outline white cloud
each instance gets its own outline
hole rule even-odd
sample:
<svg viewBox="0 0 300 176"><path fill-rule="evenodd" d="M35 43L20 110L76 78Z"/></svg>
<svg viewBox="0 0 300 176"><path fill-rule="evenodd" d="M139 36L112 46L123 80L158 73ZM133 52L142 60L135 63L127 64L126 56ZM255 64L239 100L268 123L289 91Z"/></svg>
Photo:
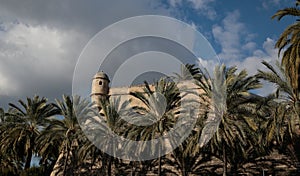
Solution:
<svg viewBox="0 0 300 176"><path fill-rule="evenodd" d="M265 68L261 63L263 60L268 62L272 62L278 58L277 54L278 50L274 48L275 42L273 39L269 38L267 38L263 44L262 49L260 49L253 51L252 55L249 56L242 60L229 61L228 63L231 65L237 65L239 69L246 69L250 75L252 75L256 73L258 69L263 70L265 70Z"/></svg>
<svg viewBox="0 0 300 176"><path fill-rule="evenodd" d="M138 15L151 14L158 14L167 15L170 11L161 6L160 2L156 2L151 0L131 0L97 1L89 0L85 1L77 0L56 0L43 2L36 0L30 1L0 1L0 96L1 98L0 107L7 107L7 103L25 96L31 96L35 94L48 97L49 99L58 98L64 93L71 94L73 72L77 60L82 50L91 37L104 28L113 23L125 18Z"/></svg>
<svg viewBox="0 0 300 176"><path fill-rule="evenodd" d="M285 0L262 0L262 5L261 3L262 8L267 10L268 9L275 7L284 7L291 1Z"/></svg>
<svg viewBox="0 0 300 176"><path fill-rule="evenodd" d="M99 31L101 29L113 23L125 18L137 15L150 14L168 14L167 10L160 6L162 4L158 1L146 0L104 0L97 1L93 0L54 0L42 2L38 0L20 1L9 0L0 2L0 19L1 21L5 20L12 21L16 20L26 24L37 25L44 25L60 29L69 30L76 29L92 35Z"/></svg>
<svg viewBox="0 0 300 176"><path fill-rule="evenodd" d="M169 4L173 7L177 7L176 6L181 4L182 2L182 0L168 0Z"/></svg>
<svg viewBox="0 0 300 176"><path fill-rule="evenodd" d="M212 20L216 18L217 15L215 10L214 9L213 7L212 9L211 3L212 3L216 0L188 0L191 4L192 2L192 7L197 10L199 11L199 13L207 17L207 18Z"/></svg>
<svg viewBox="0 0 300 176"><path fill-rule="evenodd" d="M252 54L246 57L241 59L232 60L228 60L224 63L229 67L230 66L237 66L239 72L240 71L246 69L248 73L248 75L254 75L256 74L258 69L261 70L268 71L266 67L260 62L265 61L273 65L275 65L276 60L278 60L278 49L275 49L274 46L276 41L270 38L266 38L266 39L263 44L262 49L257 49L252 52ZM198 63L200 68L204 68L208 69L209 73L209 74L213 74L213 70L218 63L217 60L205 60L201 58L198 58ZM275 91L275 86L271 83L265 82L267 81L262 81L263 87L259 89L256 90L255 93L262 96L265 96ZM249 45L253 45L251 44L246 44Z"/></svg>
<svg viewBox="0 0 300 176"><path fill-rule="evenodd" d="M275 46L274 48L276 41L270 38L267 38L265 42L263 43L263 47L268 55L272 57L273 58L278 58L278 49L275 49Z"/></svg>
<svg viewBox="0 0 300 176"><path fill-rule="evenodd" d="M246 44L242 46L242 50L253 51L256 47L256 43L254 42L250 42L246 43Z"/></svg>
<svg viewBox="0 0 300 176"><path fill-rule="evenodd" d="M241 59L243 56L243 52L247 52L252 51L255 47L255 43L252 42L253 34L247 32L245 24L239 21L240 14L237 10L229 14L222 20L222 25L214 25L212 31L214 37L217 43L219 43L221 47L221 53L219 53L219 57L223 60L232 60Z"/></svg>
<svg viewBox="0 0 300 176"><path fill-rule="evenodd" d="M192 3L195 9L204 9L208 7L209 3L214 2L214 0L187 0Z"/></svg>
<svg viewBox="0 0 300 176"><path fill-rule="evenodd" d="M81 36L77 33L73 31L61 31L44 26L36 26L26 25L22 23L17 23L13 25L8 24L9 28L5 31L1 31L0 40L1 51L0 58L0 86L1 88L0 95L8 95L15 96L32 93L48 93L57 90L66 88L66 84L62 84L63 82L67 82L72 79L72 74L75 64L76 58L72 52L81 45ZM68 46L71 42L73 46ZM43 87L43 91L38 89Z"/></svg>
<svg viewBox="0 0 300 176"><path fill-rule="evenodd" d="M211 4L216 0L188 0L186 1L190 3L190 7L193 9L197 10L198 13L202 15L207 17L208 19L213 20L216 18L217 14L215 10ZM183 1L181 0L167 0L168 4L173 8L179 7L179 6L183 5ZM176 13L178 13L177 10Z"/></svg>
<svg viewBox="0 0 300 176"><path fill-rule="evenodd" d="M11 81L7 79L9 78L1 73L0 74L0 96L3 95L7 95L12 94L16 92L17 92L17 87L16 82L11 80Z"/></svg>

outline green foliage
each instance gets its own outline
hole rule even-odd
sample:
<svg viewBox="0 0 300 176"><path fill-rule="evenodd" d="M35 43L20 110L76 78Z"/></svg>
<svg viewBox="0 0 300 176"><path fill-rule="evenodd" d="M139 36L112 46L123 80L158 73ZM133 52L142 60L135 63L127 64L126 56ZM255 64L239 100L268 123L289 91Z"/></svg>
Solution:
<svg viewBox="0 0 300 176"><path fill-rule="evenodd" d="M202 130L201 136L199 140L201 148L209 142L211 147L212 152L224 162L224 174L226 174L227 164L226 166L227 161L231 164L235 165L241 161L247 161L250 155L251 148L255 145L252 140L252 134L254 134L257 127L253 120L255 116L255 103L252 99L258 98L249 92L250 91L261 87L261 85L256 77L252 76L247 76L247 72L244 70L236 74L237 68L235 67L226 68L225 65L215 67L214 77L208 76L203 77L197 83L200 88L205 91L201 94L202 100L210 100L210 102L207 106L207 113L205 113L207 120ZM230 155L226 154L231 151Z"/></svg>
<svg viewBox="0 0 300 176"><path fill-rule="evenodd" d="M285 72L287 73L290 84L291 83L294 93L296 93L298 97L299 95L298 93L300 89L300 76L299 78L300 72L300 10L298 6L299 4L299 0L297 0L296 3L296 7L293 7L285 8L281 10L277 11L277 13L272 16L273 19L276 18L279 20L286 16L291 16L296 17L296 22L287 27L282 33L280 37L277 41L275 47L279 49L278 56L283 50L282 62L282 64L285 68Z"/></svg>
<svg viewBox="0 0 300 176"><path fill-rule="evenodd" d="M7 117L7 122L1 126L2 136L2 140L0 141L1 149L4 153L11 154L9 155L22 161L25 165L24 169L28 169L30 166L31 159L35 151L36 143L36 139L39 135L42 129L48 122L47 118L57 114L58 112L54 105L47 103L47 98L40 98L39 96L35 96L32 99L27 97L26 102L19 100L20 107L14 104L10 103L10 107L11 107L6 115Z"/></svg>

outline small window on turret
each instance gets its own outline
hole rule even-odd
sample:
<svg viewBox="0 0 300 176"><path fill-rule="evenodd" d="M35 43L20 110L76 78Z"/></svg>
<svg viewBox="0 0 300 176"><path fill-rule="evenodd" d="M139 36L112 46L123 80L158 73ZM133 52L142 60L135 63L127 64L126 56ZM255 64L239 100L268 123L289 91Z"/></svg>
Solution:
<svg viewBox="0 0 300 176"><path fill-rule="evenodd" d="M102 85L102 81L99 81L99 85Z"/></svg>

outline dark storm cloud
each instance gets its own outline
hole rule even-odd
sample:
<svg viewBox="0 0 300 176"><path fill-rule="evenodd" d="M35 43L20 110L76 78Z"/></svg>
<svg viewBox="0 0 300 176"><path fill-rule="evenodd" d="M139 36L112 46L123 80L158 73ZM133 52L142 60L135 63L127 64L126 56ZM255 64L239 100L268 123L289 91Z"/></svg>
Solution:
<svg viewBox="0 0 300 176"><path fill-rule="evenodd" d="M0 107L7 107L8 102L14 102L19 99L36 94L50 98L48 99L60 98L62 94L71 94L71 90L73 73L77 59L87 42L99 31L111 24L125 18L132 16L150 14L159 14L166 15L168 11L160 7L157 1L148 0L144 1L136 0L109 0L105 1L93 0L81 1L83 0L58 0L48 1L30 0L24 1L8 0L0 1Z"/></svg>
<svg viewBox="0 0 300 176"><path fill-rule="evenodd" d="M125 18L132 16L148 14L167 14L166 10L159 8L159 1L142 0L144 1L136 0L95 0L54 0L49 1L29 0L25 1L11 0L1 1L0 11L1 17L10 20L16 20L33 25L45 25L56 28L69 29L79 28L88 32L96 32L110 24L111 24Z"/></svg>

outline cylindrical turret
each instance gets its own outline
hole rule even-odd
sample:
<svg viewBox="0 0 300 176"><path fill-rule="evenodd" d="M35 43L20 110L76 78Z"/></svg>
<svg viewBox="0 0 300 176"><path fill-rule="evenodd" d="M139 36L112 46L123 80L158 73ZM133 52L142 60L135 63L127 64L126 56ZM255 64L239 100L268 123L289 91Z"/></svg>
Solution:
<svg viewBox="0 0 300 176"><path fill-rule="evenodd" d="M101 72L96 73L94 77L93 78L92 82L91 99L92 102L95 102L98 107L100 106L100 99L104 99L107 98L109 91L109 83L110 81L108 77L105 73L101 71Z"/></svg>

